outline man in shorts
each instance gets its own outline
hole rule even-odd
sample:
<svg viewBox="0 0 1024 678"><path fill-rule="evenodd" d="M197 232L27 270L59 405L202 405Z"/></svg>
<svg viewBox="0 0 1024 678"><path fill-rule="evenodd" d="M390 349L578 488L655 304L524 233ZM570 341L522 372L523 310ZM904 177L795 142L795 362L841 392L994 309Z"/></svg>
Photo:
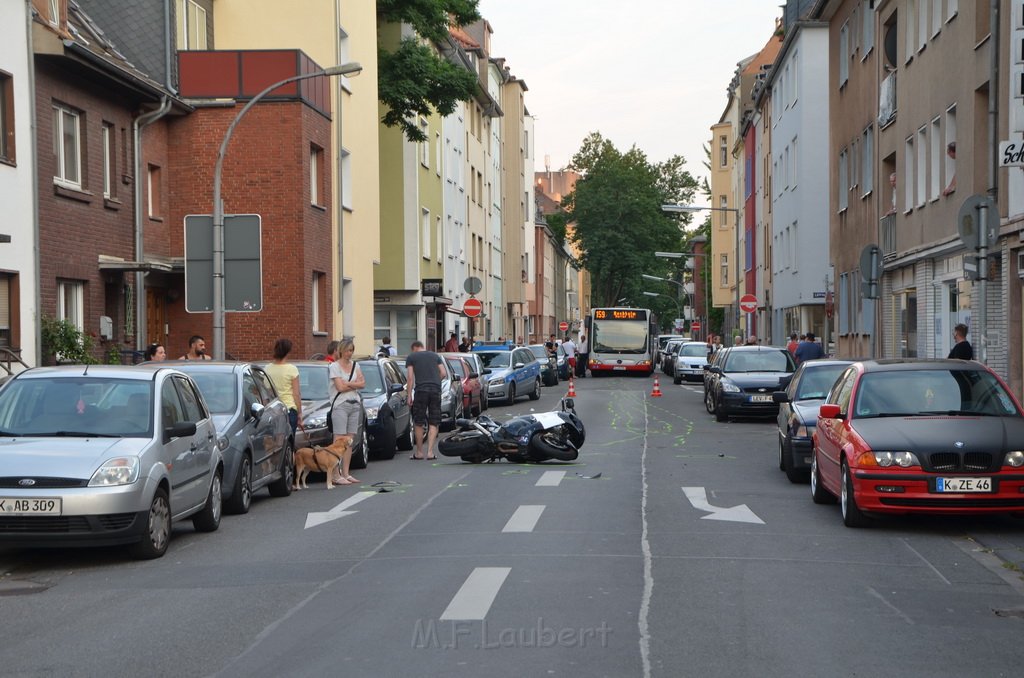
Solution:
<svg viewBox="0 0 1024 678"><path fill-rule="evenodd" d="M425 350L423 343L417 340L412 343L410 353L406 359L406 365L408 376L409 403L412 407L412 413L415 426L415 451L410 459L436 459L433 451L441 418L441 380L444 374L442 359L437 353ZM427 438L427 454L424 458L422 450L424 431Z"/></svg>

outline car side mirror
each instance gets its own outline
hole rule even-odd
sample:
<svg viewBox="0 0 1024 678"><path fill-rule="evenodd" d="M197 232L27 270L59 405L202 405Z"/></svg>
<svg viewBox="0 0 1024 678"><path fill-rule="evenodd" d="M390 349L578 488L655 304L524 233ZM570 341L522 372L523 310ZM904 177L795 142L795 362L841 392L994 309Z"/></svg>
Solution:
<svg viewBox="0 0 1024 678"><path fill-rule="evenodd" d="M406 388L404 384L393 383L388 386L388 391L389 395L397 393L402 391Z"/></svg>
<svg viewBox="0 0 1024 678"><path fill-rule="evenodd" d="M709 371L715 374L719 374L719 376L722 372L721 368L717 366L713 366L708 368L708 372Z"/></svg>
<svg viewBox="0 0 1024 678"><path fill-rule="evenodd" d="M179 422L164 429L163 436L163 443L167 443L174 438L187 437L194 436L198 430L195 422Z"/></svg>
<svg viewBox="0 0 1024 678"><path fill-rule="evenodd" d="M492 372L491 368L484 368L483 373L483 374L488 375L486 374L491 374Z"/></svg>
<svg viewBox="0 0 1024 678"><path fill-rule="evenodd" d="M514 365L514 369L521 369L525 367L525 364L520 362Z"/></svg>
<svg viewBox="0 0 1024 678"><path fill-rule="evenodd" d="M474 379L479 378L479 374L475 372L470 372L468 376L468 379Z"/></svg>
<svg viewBox="0 0 1024 678"><path fill-rule="evenodd" d="M789 402L789 398L786 391L775 391L772 395L773 403L784 403Z"/></svg>
<svg viewBox="0 0 1024 678"><path fill-rule="evenodd" d="M260 419L265 408L261 403L252 403L250 406L249 412L254 419L258 421Z"/></svg>
<svg viewBox="0 0 1024 678"><path fill-rule="evenodd" d="M822 404L819 409L819 417L826 419L841 419L843 418L840 412L840 406L836 404Z"/></svg>

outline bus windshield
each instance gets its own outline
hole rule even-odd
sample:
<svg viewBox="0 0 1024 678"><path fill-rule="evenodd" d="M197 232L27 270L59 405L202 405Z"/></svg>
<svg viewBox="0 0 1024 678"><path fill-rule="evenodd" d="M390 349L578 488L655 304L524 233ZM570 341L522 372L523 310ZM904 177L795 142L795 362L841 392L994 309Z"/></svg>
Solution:
<svg viewBox="0 0 1024 678"><path fill-rule="evenodd" d="M592 329L591 350L595 352L612 353L642 354L646 352L649 333L648 321L630 321L614 320L608 321L594 319Z"/></svg>

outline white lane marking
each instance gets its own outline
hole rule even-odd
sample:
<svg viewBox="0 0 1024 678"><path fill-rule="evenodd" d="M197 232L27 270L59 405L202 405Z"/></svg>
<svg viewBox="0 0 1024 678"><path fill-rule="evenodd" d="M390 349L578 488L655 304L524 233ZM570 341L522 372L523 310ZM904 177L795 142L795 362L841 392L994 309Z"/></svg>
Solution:
<svg viewBox="0 0 1024 678"><path fill-rule="evenodd" d="M642 521L641 544L643 559L643 580L644 584L640 608L638 614L638 625L640 649L644 678L649 678L651 674L650 647L649 614L654 582L652 571L652 556L650 544L648 537L648 486L646 460L648 445L648 410L647 406L648 400L644 396L644 430L641 460L642 493L641 502L641 517Z"/></svg>
<svg viewBox="0 0 1024 678"><path fill-rule="evenodd" d="M704 487L681 487L687 498L696 509L710 513L710 515L702 516L702 519L761 524L765 523L744 504L731 507L716 507L711 505L707 498L707 493Z"/></svg>
<svg viewBox="0 0 1024 678"><path fill-rule="evenodd" d="M304 529L308 529L357 512L346 510L371 496L373 496L379 493L375 491L361 491L342 502L333 508L326 512L309 512L307 515Z"/></svg>
<svg viewBox="0 0 1024 678"><path fill-rule="evenodd" d="M545 505L520 505L509 519L501 532L532 532L546 507Z"/></svg>
<svg viewBox="0 0 1024 678"><path fill-rule="evenodd" d="M564 477L566 473L565 471L546 471L541 476L536 483L535 486L558 486Z"/></svg>
<svg viewBox="0 0 1024 678"><path fill-rule="evenodd" d="M942 581L947 585L951 585L951 582L929 561L919 552L905 539L901 539L902 543L933 571L938 577Z"/></svg>
<svg viewBox="0 0 1024 678"><path fill-rule="evenodd" d="M889 601L880 593L872 587L868 586L867 589L868 593L882 602L887 607L891 610L901 619L910 625L914 625L914 621L905 613Z"/></svg>
<svg viewBox="0 0 1024 678"><path fill-rule="evenodd" d="M470 574L440 617L440 621L451 620L484 620L492 604L511 569L506 567L477 567Z"/></svg>

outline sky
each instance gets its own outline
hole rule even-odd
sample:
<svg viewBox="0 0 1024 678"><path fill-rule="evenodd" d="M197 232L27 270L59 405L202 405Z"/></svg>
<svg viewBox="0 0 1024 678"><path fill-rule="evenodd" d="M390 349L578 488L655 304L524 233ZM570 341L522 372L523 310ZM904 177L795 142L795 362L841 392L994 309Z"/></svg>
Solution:
<svg viewBox="0 0 1024 678"><path fill-rule="evenodd" d="M654 163L682 154L688 171L697 178L706 176L704 147L711 138L710 126L717 123L727 103L726 91L739 61L758 52L770 39L784 0L479 0L479 11L492 27L491 57L505 57L513 75L527 82L526 107L535 118L535 171L544 171L546 155L553 171L565 167L588 134L597 130L623 152L635 144Z"/></svg>

